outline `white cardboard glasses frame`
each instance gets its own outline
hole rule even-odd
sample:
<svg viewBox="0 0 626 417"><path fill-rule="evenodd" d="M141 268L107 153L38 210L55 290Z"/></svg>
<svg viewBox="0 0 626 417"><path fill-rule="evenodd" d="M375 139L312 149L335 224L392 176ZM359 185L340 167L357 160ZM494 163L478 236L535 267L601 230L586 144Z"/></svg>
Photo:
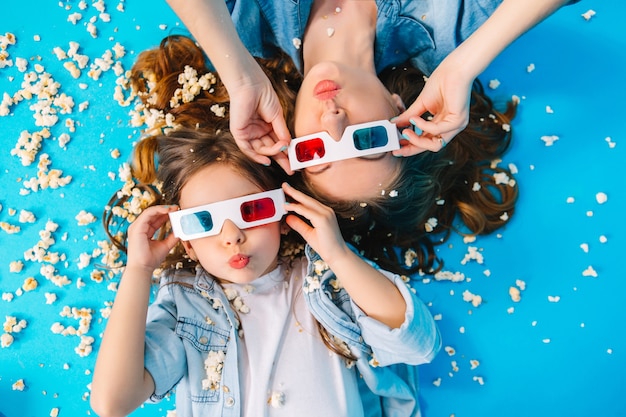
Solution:
<svg viewBox="0 0 626 417"><path fill-rule="evenodd" d="M396 125L386 120L375 121L348 126L344 131L340 141L335 141L328 132L324 131L292 139L288 151L289 162L292 170L297 170L320 164L386 152L400 149L400 134L397 129ZM356 143L355 133L366 131L379 133L380 129L375 128L383 128L386 135L386 143L380 146L373 145L359 149ZM319 148L322 152L322 156L318 153L311 154L311 149L315 150ZM302 156L302 149L307 147L312 148L303 150L308 155Z"/></svg>
<svg viewBox="0 0 626 417"><path fill-rule="evenodd" d="M249 228L280 221L286 212L284 208L285 196L282 188L240 197L185 209L169 213L169 217L174 235L182 240L186 241L219 234L226 219L230 220L241 229Z"/></svg>

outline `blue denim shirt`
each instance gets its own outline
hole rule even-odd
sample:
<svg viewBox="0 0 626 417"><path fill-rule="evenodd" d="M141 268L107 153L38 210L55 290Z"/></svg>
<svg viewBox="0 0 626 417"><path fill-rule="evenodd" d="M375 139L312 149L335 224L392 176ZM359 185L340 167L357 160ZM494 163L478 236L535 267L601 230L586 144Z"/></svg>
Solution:
<svg viewBox="0 0 626 417"><path fill-rule="evenodd" d="M375 49L376 71L411 60L412 64L429 75L439 63L489 17L501 2L501 0L438 0L434 1L418 0L376 0L378 10L377 15ZM274 55L274 51L278 48L289 54L301 71L302 69L301 49L297 47L298 41L302 41L313 2L313 0L225 0L241 39L253 56L268 58Z"/></svg>
<svg viewBox="0 0 626 417"><path fill-rule="evenodd" d="M239 342L237 318L221 286L200 267L195 275L184 271L166 272L163 276L161 286L148 311L145 347L145 366L155 380L155 391L149 400L158 402L176 387L177 416L182 417L240 416L241 398L238 357ZM304 280L303 294L310 312L330 333L344 341L357 358L356 369L363 378L357 378L362 400L368 417L381 416L419 416L417 365L431 361L441 347L439 331L427 307L413 293L400 276L381 271L396 284L407 303L405 322L400 328L392 329L368 317L353 303L344 289L334 286L334 275L314 251L307 247L307 274ZM203 389L202 380L206 378L204 363L210 352L225 352L219 389ZM302 258L294 262L306 262Z"/></svg>

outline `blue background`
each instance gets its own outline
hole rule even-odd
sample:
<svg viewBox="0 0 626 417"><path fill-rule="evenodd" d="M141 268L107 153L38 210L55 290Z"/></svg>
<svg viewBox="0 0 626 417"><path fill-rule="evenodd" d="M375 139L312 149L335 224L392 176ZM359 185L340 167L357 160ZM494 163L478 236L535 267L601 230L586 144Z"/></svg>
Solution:
<svg viewBox="0 0 626 417"><path fill-rule="evenodd" d="M499 104L516 95L522 98L514 125L514 143L503 163L517 166L520 196L516 214L503 231L466 244L458 235L439 250L448 271L464 273L463 282L417 282L413 285L438 317L446 349L421 370L422 398L425 417L531 416L626 416L623 400L626 389L626 342L624 334L626 279L620 259L626 247L623 210L626 201L626 134L623 105L626 89L626 35L623 25L626 7L621 1L584 1L557 12L505 50L480 78L487 84L496 78L501 85L487 91ZM8 417L48 416L54 407L62 417L92 415L87 398L97 349L106 320L100 312L116 295L106 287L118 277L100 283L90 280L91 271L103 269L97 257L85 269L78 269L79 254L92 251L106 238L100 225L103 206L123 182L108 176L127 161L140 132L129 125L131 107L122 107L112 99L117 75L107 70L97 81L88 77L86 68L75 81L52 52L57 45L67 52L70 40L80 43L79 53L90 56L90 64L118 41L126 48L126 56L118 60L129 70L139 51L156 46L164 35L181 30L177 19L164 2L104 2L112 21L103 23L92 3L82 12L76 1L54 2L13 2L2 10L0 33L13 32L18 43L8 46L9 59L26 58L31 72L37 62L60 83L59 92L74 97L74 112L62 115L38 154L49 153L53 168L73 177L68 186L20 195L23 181L37 175L37 161L26 167L12 153L21 131L38 132L31 108L35 98L13 105L9 116L0 117L0 221L21 226L21 232L12 235L0 230L0 294L13 293L13 301L0 300L0 320L12 315L29 323L10 347L0 349L0 411ZM59 288L40 274L41 263L24 260L24 252L36 245L48 218L59 224L51 250L67 257L53 267L73 283ZM88 335L94 337L94 352L83 358L73 352L80 338L55 334L49 329L55 322L78 327L77 321L59 315L64 306L92 309L93 317ZM0 91L12 95L19 90L24 75L14 66L0 69ZM141 408L132 416L165 416L174 404L171 400ZM518 304L510 300L509 289L520 279L527 285ZM82 209L95 215L99 221L79 227L75 217ZM38 289L17 296L17 290L28 276L39 282ZM479 249L484 261L461 262L472 246ZM477 308L462 299L465 290L484 298ZM18 223L21 209L35 213L36 223ZM26 264L20 273L9 273L9 263L20 259ZM86 23L94 16L98 34L96 40L86 31ZM58 137L67 132L72 138L64 150L58 145ZM74 11L84 16L75 26L66 19ZM68 117L76 121L76 133L70 133L64 123ZM560 139L547 147L540 137L556 135ZM57 302L46 305L44 293L56 293ZM22 391L12 390L13 383L23 378L26 388ZM581 15L590 8L598 13L587 22ZM601 205L595 200L598 192L606 193L608 201ZM590 265L599 274L596 278L582 275ZM87 110L78 112L78 103L89 101ZM122 152L118 160L109 155L116 148ZM481 364L473 370L469 360L477 360ZM76 284L80 277L85 285L80 289Z"/></svg>

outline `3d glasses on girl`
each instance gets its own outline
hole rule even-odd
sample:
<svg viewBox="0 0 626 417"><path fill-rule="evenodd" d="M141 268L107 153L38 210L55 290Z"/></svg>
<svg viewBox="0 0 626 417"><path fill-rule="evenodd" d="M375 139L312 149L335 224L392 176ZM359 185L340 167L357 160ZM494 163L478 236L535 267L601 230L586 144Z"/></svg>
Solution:
<svg viewBox="0 0 626 417"><path fill-rule="evenodd" d="M400 148L400 134L395 124L385 120L375 121L348 126L345 130L340 141L335 141L328 132L321 132L292 139L288 151L289 162L292 170L297 170L320 164L392 151Z"/></svg>
<svg viewBox="0 0 626 417"><path fill-rule="evenodd" d="M245 229L279 221L286 212L284 208L285 196L282 188L268 191L245 196L181 210L169 213L170 220L174 235L182 240L186 241L219 234L225 221L230 220L241 229Z"/></svg>

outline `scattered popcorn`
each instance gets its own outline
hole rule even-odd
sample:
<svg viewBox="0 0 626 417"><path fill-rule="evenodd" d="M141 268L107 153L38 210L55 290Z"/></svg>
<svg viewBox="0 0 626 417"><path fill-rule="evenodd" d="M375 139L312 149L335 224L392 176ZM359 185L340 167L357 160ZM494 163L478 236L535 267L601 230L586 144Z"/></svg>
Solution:
<svg viewBox="0 0 626 417"><path fill-rule="evenodd" d="M597 278L598 276L597 272L595 270L592 266L588 266L583 272L582 275L586 277L592 277Z"/></svg>
<svg viewBox="0 0 626 417"><path fill-rule="evenodd" d="M58 408L54 407L56 408L52 408L50 413L50 417L58 417L59 413L59 408Z"/></svg>
<svg viewBox="0 0 626 417"><path fill-rule="evenodd" d="M526 69L528 73L533 72L535 70L535 66L534 63L532 63L528 65Z"/></svg>
<svg viewBox="0 0 626 417"><path fill-rule="evenodd" d="M605 140L609 146L610 149L615 148L616 144L616 143L612 141L611 137L606 137Z"/></svg>
<svg viewBox="0 0 626 417"><path fill-rule="evenodd" d="M425 227L425 231L429 233L433 231L436 227L438 223L438 221L436 218L432 217L426 221L426 222L424 226Z"/></svg>
<svg viewBox="0 0 626 417"><path fill-rule="evenodd" d="M472 243L476 241L476 235L466 235L464 236L463 237L463 241L465 244Z"/></svg>
<svg viewBox="0 0 626 417"><path fill-rule="evenodd" d="M466 277L465 276L462 272L440 271L434 275L435 280L439 281L443 281L460 282L465 281Z"/></svg>
<svg viewBox="0 0 626 417"><path fill-rule="evenodd" d="M19 379L14 383L12 385L12 390L17 391L25 391L23 390L27 387L26 386L23 379Z"/></svg>
<svg viewBox="0 0 626 417"><path fill-rule="evenodd" d="M560 301L560 296L548 296L548 301L551 302L555 303Z"/></svg>
<svg viewBox="0 0 626 417"><path fill-rule="evenodd" d="M480 295L476 295L472 293L468 290L463 291L463 300L467 302L469 302L475 307L477 307L482 304L482 298Z"/></svg>
<svg viewBox="0 0 626 417"><path fill-rule="evenodd" d="M29 211L25 210L21 210L20 213L19 218L19 222L22 223L35 223L36 219L33 213Z"/></svg>
<svg viewBox="0 0 626 417"><path fill-rule="evenodd" d="M434 386L439 387L441 385L442 379L440 378L438 378L434 380L433 383Z"/></svg>
<svg viewBox="0 0 626 417"><path fill-rule="evenodd" d="M580 245L580 248L586 253L590 252L589 251L589 245L586 243L584 243Z"/></svg>
<svg viewBox="0 0 626 417"><path fill-rule="evenodd" d="M568 197L566 200L567 203L570 204L574 203L575 201L574 197Z"/></svg>
<svg viewBox="0 0 626 417"><path fill-rule="evenodd" d="M202 390L217 390L220 385L221 375L225 358L225 353L222 351L209 351L206 359L204 363L204 367L206 372L207 379L202 380Z"/></svg>
<svg viewBox="0 0 626 417"><path fill-rule="evenodd" d="M92 214L85 211L86 210L81 210L74 218L78 221L78 225L81 226L87 225L93 223L97 221L96 217Z"/></svg>
<svg viewBox="0 0 626 417"><path fill-rule="evenodd" d="M513 302L520 302L521 300L521 295L520 291L517 287L513 287L513 286L509 288L509 294Z"/></svg>
<svg viewBox="0 0 626 417"><path fill-rule="evenodd" d="M559 141L559 137L554 135L550 135L552 136L542 136L541 139L545 144L545 146L552 146L558 139Z"/></svg>
<svg viewBox="0 0 626 417"><path fill-rule="evenodd" d="M210 109L216 116L221 117L225 117L226 109L224 106L221 106L217 104L215 104L211 106Z"/></svg>
<svg viewBox="0 0 626 417"><path fill-rule="evenodd" d="M582 14L581 16L587 21L591 20L592 17L595 16L596 12L594 10L590 9L589 10Z"/></svg>
<svg viewBox="0 0 626 417"><path fill-rule="evenodd" d="M603 192L598 192L596 195L596 200L598 204L603 204L607 202L608 198L607 194Z"/></svg>
<svg viewBox="0 0 626 417"><path fill-rule="evenodd" d="M12 225L6 222L0 222L0 228L8 234L15 234L20 232L21 230L20 226Z"/></svg>
<svg viewBox="0 0 626 417"><path fill-rule="evenodd" d="M27 292L31 291L37 288L38 284L37 280L33 277L30 277L25 279L23 284L22 285L22 289Z"/></svg>
<svg viewBox="0 0 626 417"><path fill-rule="evenodd" d="M449 346L445 346L444 349L449 356L451 356L455 355L456 352L455 349Z"/></svg>
<svg viewBox="0 0 626 417"><path fill-rule="evenodd" d="M9 265L10 272L13 273L17 273L21 272L24 266L23 262L20 260L16 261L11 261Z"/></svg>
<svg viewBox="0 0 626 417"><path fill-rule="evenodd" d="M56 294L46 292L48 293L45 293L46 304L53 304L55 301L56 303L57 298Z"/></svg>
<svg viewBox="0 0 626 417"><path fill-rule="evenodd" d="M491 81L490 79L488 86L492 89L497 89L500 85L500 81L496 79L492 79Z"/></svg>
<svg viewBox="0 0 626 417"><path fill-rule="evenodd" d="M602 235L599 238L600 243L606 243L608 240L606 236Z"/></svg>
<svg viewBox="0 0 626 417"><path fill-rule="evenodd" d="M546 113L551 114L555 113L554 112L552 108L550 107L552 106L546 106Z"/></svg>
<svg viewBox="0 0 626 417"><path fill-rule="evenodd" d="M330 28L327 28L326 32L328 37L332 37L333 36L335 31L334 28L328 27Z"/></svg>
<svg viewBox="0 0 626 417"><path fill-rule="evenodd" d="M7 333L3 333L0 337L0 345L2 348L6 348L12 345L14 339L12 335Z"/></svg>
<svg viewBox="0 0 626 417"><path fill-rule="evenodd" d="M297 38L293 38L292 41L293 46L298 50L301 48L301 39Z"/></svg>
<svg viewBox="0 0 626 417"><path fill-rule="evenodd" d="M480 385L484 385L484 381L483 377L479 376L474 376L473 379L475 381Z"/></svg>
<svg viewBox="0 0 626 417"><path fill-rule="evenodd" d="M477 247L472 246L468 246L468 252L464 257L460 264L464 265L467 264L469 261L474 260L479 264L483 264L484 260L482 255Z"/></svg>
<svg viewBox="0 0 626 417"><path fill-rule="evenodd" d="M268 404L273 408L281 408L285 403L285 396L284 392L276 391L272 391L270 398L268 400Z"/></svg>

